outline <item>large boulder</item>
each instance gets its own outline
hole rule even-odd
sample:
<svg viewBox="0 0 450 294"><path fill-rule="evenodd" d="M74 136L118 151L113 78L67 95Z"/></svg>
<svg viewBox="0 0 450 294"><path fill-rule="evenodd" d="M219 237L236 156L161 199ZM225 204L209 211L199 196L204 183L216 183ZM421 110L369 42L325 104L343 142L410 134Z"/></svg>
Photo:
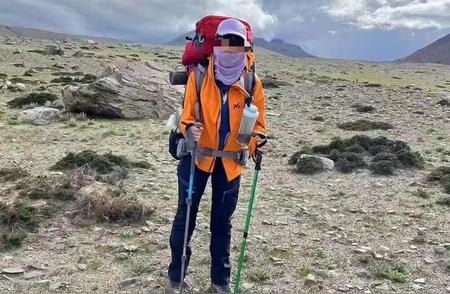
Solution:
<svg viewBox="0 0 450 294"><path fill-rule="evenodd" d="M63 90L63 101L66 111L71 112L82 112L93 115L114 118L161 118L165 119L176 110L183 94L182 88L170 85L167 72L148 62L141 62L119 70L113 66L107 67L101 77L92 83L79 86L80 87L68 86Z"/></svg>

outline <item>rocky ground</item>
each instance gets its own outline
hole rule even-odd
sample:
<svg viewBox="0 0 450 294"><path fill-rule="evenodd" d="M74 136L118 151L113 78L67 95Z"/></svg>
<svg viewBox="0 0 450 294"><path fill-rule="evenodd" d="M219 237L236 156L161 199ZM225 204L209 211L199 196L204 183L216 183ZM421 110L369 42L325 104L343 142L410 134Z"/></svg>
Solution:
<svg viewBox="0 0 450 294"><path fill-rule="evenodd" d="M257 70L266 87L268 131L272 139L260 174L242 286L244 293L450 293L450 203L442 186L426 181L427 175L438 166L450 166L450 67L437 65L383 64L330 60L295 60L261 50L257 54ZM176 206L176 164L167 151L168 132L162 119L124 120L73 116L43 125L20 123L15 119L19 110L8 108L7 102L31 92L52 92L60 98L64 83L52 81L58 72L78 72L99 76L107 65L127 66L146 60L154 62L164 69L175 68L182 49L178 48L72 42L60 45L65 52L48 55L27 51L41 50L55 41L9 39L0 41L0 85L12 80L12 86L0 91L0 168L20 167L34 177L39 175L58 176L61 172L49 168L70 152L89 150L126 156L129 160L150 162L150 168L131 168L121 190L127 195L135 197L154 211L137 222L81 222L75 218L80 200L26 199L34 208L48 207L46 216L39 216L37 229L29 233L19 247L5 248L0 253L0 293L32 293L55 292L86 293L162 293L166 284L165 273L169 258L168 237ZM371 136L385 136L391 139L404 141L425 158L424 169L397 169L393 176L376 176L364 169L345 174L334 170L311 175L296 174L288 163L289 157L304 146L328 144L336 136L347 138L362 133ZM192 243L194 253L187 281L194 293L207 291L209 283L209 231L210 189L203 198ZM244 173L239 204L234 218L232 257L236 263L253 170L251 164ZM386 130L350 131L338 128L337 124L360 119L387 122L394 127ZM21 197L15 181L0 181L0 203L9 204ZM355 103L375 108L369 112L356 112ZM36 71L29 76L23 76L31 67Z"/></svg>

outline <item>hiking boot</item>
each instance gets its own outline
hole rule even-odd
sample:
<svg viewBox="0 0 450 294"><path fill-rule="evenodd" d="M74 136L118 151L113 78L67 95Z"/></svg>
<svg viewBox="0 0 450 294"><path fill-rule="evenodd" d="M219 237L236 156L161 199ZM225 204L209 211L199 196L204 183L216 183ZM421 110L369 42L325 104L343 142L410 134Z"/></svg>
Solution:
<svg viewBox="0 0 450 294"><path fill-rule="evenodd" d="M171 293L169 294L176 293L181 293L181 284L180 282L176 282L169 280L169 284L167 288L166 286L165 293ZM187 288L187 284L188 283L184 282L184 292L186 292Z"/></svg>
<svg viewBox="0 0 450 294"><path fill-rule="evenodd" d="M223 285L211 284L211 286L210 288L213 293L222 293L226 294L231 293L231 290L229 285Z"/></svg>

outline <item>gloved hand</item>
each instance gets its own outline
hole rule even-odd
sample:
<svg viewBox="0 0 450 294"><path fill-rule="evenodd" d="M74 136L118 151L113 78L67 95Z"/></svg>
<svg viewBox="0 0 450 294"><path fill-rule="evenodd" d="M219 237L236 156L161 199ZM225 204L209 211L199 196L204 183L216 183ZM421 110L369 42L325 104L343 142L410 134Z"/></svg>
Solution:
<svg viewBox="0 0 450 294"><path fill-rule="evenodd" d="M260 154L264 154L267 153L268 149L268 144L267 146L268 141L268 137L263 134L258 133L256 134L255 135L256 147L256 151L260 153Z"/></svg>
<svg viewBox="0 0 450 294"><path fill-rule="evenodd" d="M200 138L201 134L203 130L203 125L201 124L195 124L189 127L189 131L190 131L195 142L198 142Z"/></svg>
<svg viewBox="0 0 450 294"><path fill-rule="evenodd" d="M200 123L196 123L187 127L186 134L186 148L187 152L191 152L195 147L201 136L201 134L203 130L203 125Z"/></svg>

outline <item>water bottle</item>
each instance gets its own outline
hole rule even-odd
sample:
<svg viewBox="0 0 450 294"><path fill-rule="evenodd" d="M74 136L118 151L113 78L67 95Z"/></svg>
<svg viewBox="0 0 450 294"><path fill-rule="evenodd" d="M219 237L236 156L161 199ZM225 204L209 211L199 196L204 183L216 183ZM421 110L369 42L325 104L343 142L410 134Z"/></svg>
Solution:
<svg viewBox="0 0 450 294"><path fill-rule="evenodd" d="M253 104L247 105L249 104L245 104L242 117L241 120L237 138L239 144L244 145L242 146L247 146L253 133L254 127L257 119L259 115L258 108Z"/></svg>

